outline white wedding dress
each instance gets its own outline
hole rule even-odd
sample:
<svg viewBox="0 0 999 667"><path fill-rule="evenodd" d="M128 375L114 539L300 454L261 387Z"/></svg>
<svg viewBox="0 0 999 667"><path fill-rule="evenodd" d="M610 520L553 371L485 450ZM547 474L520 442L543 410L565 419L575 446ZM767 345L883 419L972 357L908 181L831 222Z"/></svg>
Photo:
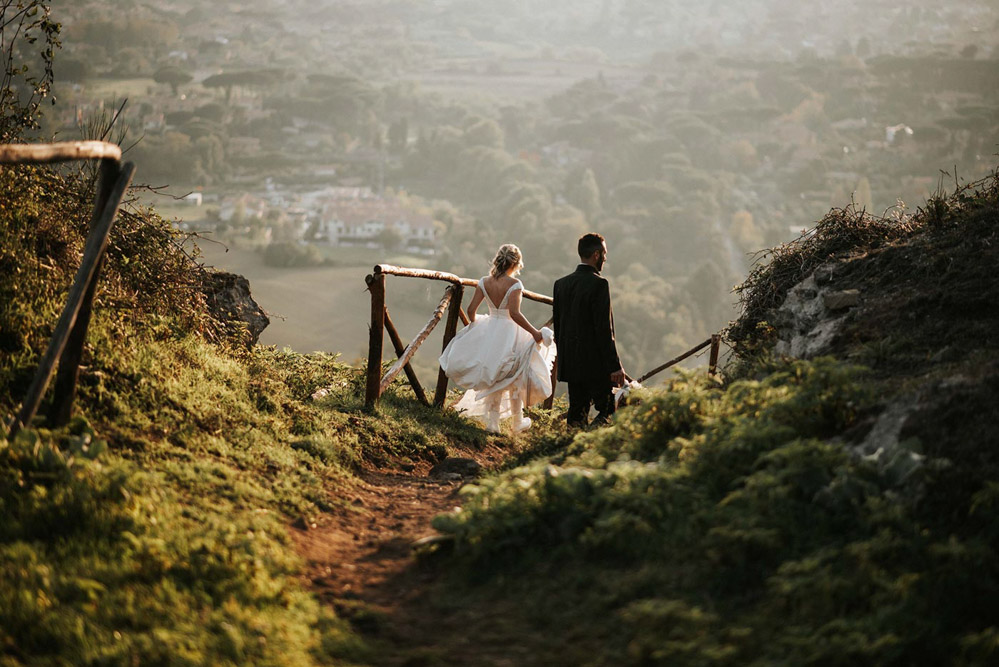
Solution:
<svg viewBox="0 0 999 667"><path fill-rule="evenodd" d="M493 304L485 289L483 277L478 283L490 314L481 316L457 333L440 357L440 365L450 379L467 391L453 407L468 416L480 418L491 430L498 431L498 420L513 416L513 431L528 428L531 421L523 418L522 409L544 400L552 393L551 370L557 353L551 330L546 327L542 329L543 343L536 343L530 333L511 319L508 304L511 293L524 288L519 280L510 286L498 305Z"/></svg>

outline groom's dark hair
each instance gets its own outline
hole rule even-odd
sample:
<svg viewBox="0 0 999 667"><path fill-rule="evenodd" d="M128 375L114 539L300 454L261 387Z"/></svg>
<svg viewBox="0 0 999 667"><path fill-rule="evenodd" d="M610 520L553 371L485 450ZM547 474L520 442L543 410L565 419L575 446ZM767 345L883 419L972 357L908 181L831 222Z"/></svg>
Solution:
<svg viewBox="0 0 999 667"><path fill-rule="evenodd" d="M603 236L597 233L588 233L579 238L577 246L577 250L578 254L581 259L586 259L590 257L596 252L602 249L605 240Z"/></svg>

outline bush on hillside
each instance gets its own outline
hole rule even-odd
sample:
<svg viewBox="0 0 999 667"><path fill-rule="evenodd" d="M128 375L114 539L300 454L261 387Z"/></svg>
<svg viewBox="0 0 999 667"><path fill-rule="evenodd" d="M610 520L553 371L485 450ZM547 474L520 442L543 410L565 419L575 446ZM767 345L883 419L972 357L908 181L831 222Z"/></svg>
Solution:
<svg viewBox="0 0 999 667"><path fill-rule="evenodd" d="M324 260L321 253L314 245L289 242L272 242L263 249L263 263L269 266L285 268L317 266L323 264Z"/></svg>
<svg viewBox="0 0 999 667"><path fill-rule="evenodd" d="M975 527L957 532L949 519L919 505L918 498L941 480L948 461L932 458L917 466L906 450L890 461L859 458L835 438L852 428L875 399L865 388L863 372L827 358L813 361L775 362L759 374L763 379L738 381L725 388L702 376L679 377L660 391L645 393L642 404L621 411L611 426L578 435L564 452L467 487L463 510L435 518L434 527L454 537L456 557L477 580L511 580L509 573L543 572L541 584L528 574L523 590L550 628L571 628L596 640L599 664L916 664L975 663L999 657L992 624L999 615L999 533L994 516L976 510L976 503L993 504L994 488L981 488L973 504L948 510L960 516L976 515Z"/></svg>

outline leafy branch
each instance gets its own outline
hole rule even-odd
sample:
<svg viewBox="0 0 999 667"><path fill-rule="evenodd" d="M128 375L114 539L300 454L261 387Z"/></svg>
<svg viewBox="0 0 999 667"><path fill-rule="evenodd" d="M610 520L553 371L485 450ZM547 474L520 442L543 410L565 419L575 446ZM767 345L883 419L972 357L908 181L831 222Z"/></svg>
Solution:
<svg viewBox="0 0 999 667"><path fill-rule="evenodd" d="M0 0L0 142L9 142L20 137L25 131L38 128L41 102L50 95L54 76L53 67L55 50L61 46L59 35L62 26L52 19L50 7L41 0Z"/></svg>

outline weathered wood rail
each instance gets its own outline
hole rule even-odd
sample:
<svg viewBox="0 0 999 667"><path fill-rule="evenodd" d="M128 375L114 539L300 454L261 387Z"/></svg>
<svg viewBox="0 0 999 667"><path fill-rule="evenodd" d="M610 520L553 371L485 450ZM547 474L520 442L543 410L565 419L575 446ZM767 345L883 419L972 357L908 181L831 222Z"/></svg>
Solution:
<svg viewBox="0 0 999 667"><path fill-rule="evenodd" d="M58 364L53 398L47 419L52 426L64 425L70 418L75 397L80 365L99 275L105 257L109 236L119 207L134 174L135 166L130 162L121 163L122 152L119 146L106 142L88 141L28 145L14 144L0 145L0 164L37 164L96 159L100 164L94 209L81 263L68 294L67 300L46 350L20 409L9 425L9 438L13 438L22 427L30 424L35 416Z"/></svg>
<svg viewBox="0 0 999 667"><path fill-rule="evenodd" d="M469 320L462 307L464 287L475 287L478 281L445 272L380 264L365 279L371 298L371 318L367 367L365 405L371 409L393 380L404 370L418 399L425 404L431 405L410 363L415 353L447 313L442 351L456 335L458 319L467 327ZM441 281L449 283L438 305L425 326L408 345L404 345L390 317L386 302L386 279L388 275ZM642 382L710 346L709 371L714 376L717 367L721 336L716 334L684 353L643 375L638 382ZM389 333L397 358L385 374L381 373L385 330ZM449 381L443 369L439 369L433 404L437 407L443 407ZM549 305L554 304L551 297L524 289L523 298ZM546 399L544 406L549 409L553 402L557 371L557 360L552 372L553 393Z"/></svg>
<svg viewBox="0 0 999 667"><path fill-rule="evenodd" d="M663 364L647 372L637 380L640 383L686 359L693 355L710 346L709 363L709 374L716 375L720 348L721 334L713 334L710 338Z"/></svg>
<svg viewBox="0 0 999 667"><path fill-rule="evenodd" d="M434 329L446 315L442 351L456 335L459 320L467 327L469 320L462 307L464 288L477 286L476 280L445 272L378 264L365 279L371 298L371 315L365 401L367 407L373 407L384 391L400 372L404 371L418 399L425 404L431 405L410 363L413 356ZM408 345L404 345L391 319L386 303L386 279L387 275L440 281L448 283L440 302L425 326ZM383 376L381 370L385 330L388 332L398 359ZM439 408L444 406L449 381L443 369L439 370L432 404ZM524 289L523 298L550 305L553 298ZM546 407L550 407L554 396L546 398Z"/></svg>

